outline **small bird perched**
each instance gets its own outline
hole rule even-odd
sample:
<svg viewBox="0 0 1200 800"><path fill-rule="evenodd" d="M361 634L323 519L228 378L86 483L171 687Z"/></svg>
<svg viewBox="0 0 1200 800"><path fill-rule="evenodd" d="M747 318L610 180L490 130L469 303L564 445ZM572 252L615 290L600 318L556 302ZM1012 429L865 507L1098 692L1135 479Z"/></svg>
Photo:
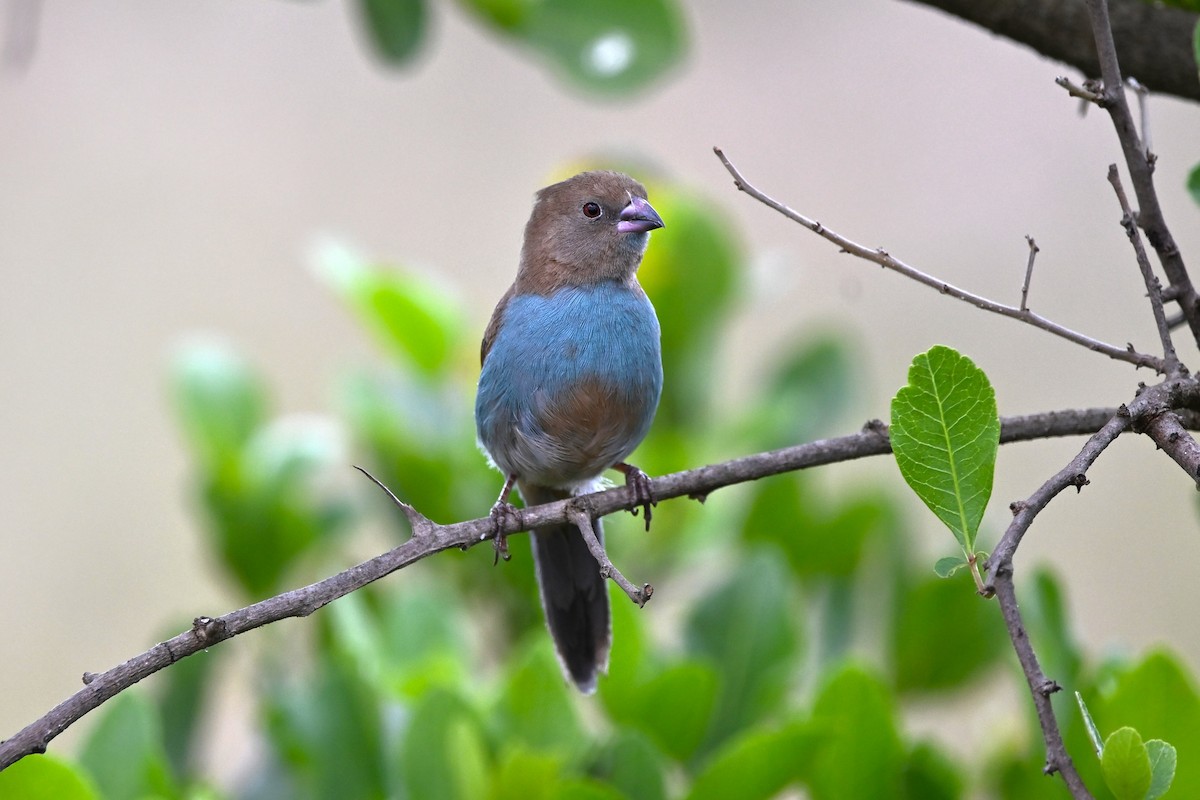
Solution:
<svg viewBox="0 0 1200 800"><path fill-rule="evenodd" d="M479 445L506 479L492 516L511 510L506 501L514 482L527 505L542 504L598 489L602 472L612 467L624 473L640 498L649 498L647 477L624 460L648 433L660 398L662 383L660 332L655 310L635 277L651 232L665 224L647 200L643 184L615 171L584 172L539 191L525 233L516 280L497 305L483 338L475 413ZM565 673L585 694L594 691L598 673L606 670L611 640L610 611L605 580L580 531L571 524L539 528L532 534L535 565L546 620ZM599 520L594 530L602 542Z"/></svg>

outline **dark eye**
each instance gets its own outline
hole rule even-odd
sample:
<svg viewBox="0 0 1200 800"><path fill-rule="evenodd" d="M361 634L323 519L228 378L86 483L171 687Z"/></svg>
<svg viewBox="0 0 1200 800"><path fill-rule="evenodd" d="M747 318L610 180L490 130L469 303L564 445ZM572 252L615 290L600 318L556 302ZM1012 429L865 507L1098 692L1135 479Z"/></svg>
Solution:
<svg viewBox="0 0 1200 800"><path fill-rule="evenodd" d="M602 212L601 206L595 202L590 201L584 203L582 207L582 211L585 216L591 219L594 219L600 216Z"/></svg>

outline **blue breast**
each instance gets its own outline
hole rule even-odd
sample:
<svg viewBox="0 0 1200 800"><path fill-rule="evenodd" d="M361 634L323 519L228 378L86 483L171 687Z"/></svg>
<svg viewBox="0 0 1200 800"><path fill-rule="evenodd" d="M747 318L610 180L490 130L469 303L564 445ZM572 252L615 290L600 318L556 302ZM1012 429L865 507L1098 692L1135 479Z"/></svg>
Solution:
<svg viewBox="0 0 1200 800"><path fill-rule="evenodd" d="M476 421L480 442L503 471L536 481L568 483L596 474L630 453L647 433L661 394L662 378L659 326L651 303L639 287L609 282L586 286L562 288L550 296L520 295L511 298L482 371L476 402ZM561 419L549 419L580 386L599 387L602 397L577 424L589 429L562 434ZM591 435L613 439L600 441L586 440ZM589 450L584 458L572 451Z"/></svg>

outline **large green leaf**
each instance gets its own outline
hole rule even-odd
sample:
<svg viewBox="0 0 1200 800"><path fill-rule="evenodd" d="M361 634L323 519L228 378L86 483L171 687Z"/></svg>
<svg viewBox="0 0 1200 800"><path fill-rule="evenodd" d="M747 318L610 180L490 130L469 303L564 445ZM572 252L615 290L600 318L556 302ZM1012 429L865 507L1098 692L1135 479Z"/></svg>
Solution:
<svg viewBox="0 0 1200 800"><path fill-rule="evenodd" d="M443 689L436 689L423 696L414 709L401 745L400 759L406 797L416 798L438 798L446 800L473 800L484 796L489 768L483 730L476 716L459 696Z"/></svg>
<svg viewBox="0 0 1200 800"><path fill-rule="evenodd" d="M1151 784L1152 774L1149 756L1140 736L1135 729L1127 726L1118 729L1108 736L1104 744L1101 766L1106 784L1117 800L1144 800Z"/></svg>
<svg viewBox="0 0 1200 800"><path fill-rule="evenodd" d="M724 800L729 797L744 800L766 800L778 796L783 789L801 781L819 747L819 734L800 723L794 722L781 728L751 729L732 739L715 753L696 778L686 800Z"/></svg>
<svg viewBox="0 0 1200 800"><path fill-rule="evenodd" d="M962 796L964 782L961 768L944 753L928 743L919 743L909 752L903 769L904 793L905 800L956 800Z"/></svg>
<svg viewBox="0 0 1200 800"><path fill-rule="evenodd" d="M798 599L792 596L784 568L772 553L761 552L744 560L726 583L711 592L695 607L687 622L686 636L689 652L711 661L720 679L720 688L706 746L713 747L743 728L778 710L796 672L799 647L798 621L803 614Z"/></svg>
<svg viewBox="0 0 1200 800"><path fill-rule="evenodd" d="M529 645L510 662L510 669L497 705L488 715L496 739L503 742L524 745L535 751L560 754L566 759L578 754L587 741L573 705L570 688L563 677L547 635L537 635L531 639Z"/></svg>
<svg viewBox="0 0 1200 800"><path fill-rule="evenodd" d="M666 767L664 757L654 742L641 732L630 729L619 729L606 747L595 770L595 774L607 780L609 784L629 797L641 800L667 800L664 774Z"/></svg>
<svg viewBox="0 0 1200 800"><path fill-rule="evenodd" d="M354 664L327 647L321 654L314 677L299 686L286 679L271 685L266 707L267 725L271 741L282 762L290 768L297 799L335 797L347 800L363 800L383 796L388 765L384 750L384 732L379 699L357 671Z"/></svg>
<svg viewBox="0 0 1200 800"><path fill-rule="evenodd" d="M153 706L140 692L131 690L122 693L107 703L99 722L91 731L80 755L80 765L90 773L105 800L141 800L146 797L173 798L179 796L172 782L164 746L160 721Z"/></svg>
<svg viewBox="0 0 1200 800"><path fill-rule="evenodd" d="M975 538L991 493L1000 428L994 391L985 374L966 357L947 347L937 346L914 358L908 374L909 384L899 390L892 401L890 437L901 475L924 503L948 526L965 551L973 553Z"/></svg>
<svg viewBox="0 0 1200 800"><path fill-rule="evenodd" d="M451 365L451 358L458 350L463 333L467 328L460 310L448 291L431 280L414 274L369 264L356 254L335 244L330 244L319 251L314 262L314 270L351 308L357 317L390 352L427 375L442 373Z"/></svg>
<svg viewBox="0 0 1200 800"><path fill-rule="evenodd" d="M1170 796L1183 798L1200 797L1200 696L1197 692L1194 678L1174 656L1164 651L1157 651L1150 654L1140 663L1115 675L1111 692L1089 702L1093 714L1102 731L1124 726L1134 727L1143 737L1166 740L1177 749L1178 764Z"/></svg>
<svg viewBox="0 0 1200 800"><path fill-rule="evenodd" d="M891 637L892 666L896 688L900 691L941 691L958 687L995 666L1007 643L1002 621L993 605L985 602L969 588L970 581L963 574L949 581L930 575L911 586L903 587L900 599L892 606L895 615Z"/></svg>
<svg viewBox="0 0 1200 800"><path fill-rule="evenodd" d="M702 743L712 718L719 682L717 671L707 662L684 660L663 669L647 681L640 681L622 690L630 696L622 703L606 703L614 720L631 726L649 735L663 752L681 761L690 757ZM616 680L611 678L604 683L615 684Z"/></svg>
<svg viewBox="0 0 1200 800"><path fill-rule="evenodd" d="M174 664L159 677L162 690L158 704L162 723L164 747L175 777L181 783L187 783L193 769L199 766L196 762L202 734L201 724L204 718L204 712L211 700L214 671L227 649L217 648L196 653Z"/></svg>
<svg viewBox="0 0 1200 800"><path fill-rule="evenodd" d="M265 422L266 398L262 382L245 361L230 348L217 341L197 340L186 344L177 351L171 365L170 379L175 406L186 435L204 468L210 471L220 470L236 457L255 431Z"/></svg>
<svg viewBox="0 0 1200 800"><path fill-rule="evenodd" d="M360 0L361 12L366 29L375 52L384 60L393 65L400 65L410 60L418 50L424 36L427 13L426 0Z"/></svg>
<svg viewBox="0 0 1200 800"><path fill-rule="evenodd" d="M682 14L674 0L607 0L603 3L582 3L575 0L464 0L465 5L504 34L531 48L549 62L562 77L581 89L602 94L626 94L649 86L682 58L686 47L686 31Z"/></svg>
<svg viewBox="0 0 1200 800"><path fill-rule="evenodd" d="M860 667L849 665L830 678L820 692L815 703L811 724L822 745L812 762L810 787L813 800L838 800L842 798L868 798L884 800L903 797L902 769L904 765L904 751L895 726L892 697L880 680Z"/></svg>
<svg viewBox="0 0 1200 800"><path fill-rule="evenodd" d="M49 755L29 755L0 772L0 800L99 800L100 796L84 773L73 765Z"/></svg>

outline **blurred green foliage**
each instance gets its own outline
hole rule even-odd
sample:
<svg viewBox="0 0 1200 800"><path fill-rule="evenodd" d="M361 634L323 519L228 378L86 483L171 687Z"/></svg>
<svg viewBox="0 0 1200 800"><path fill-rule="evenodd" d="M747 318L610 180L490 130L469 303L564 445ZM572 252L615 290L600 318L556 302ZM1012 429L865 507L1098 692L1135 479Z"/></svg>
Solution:
<svg viewBox="0 0 1200 800"><path fill-rule="evenodd" d="M676 0L607 0L603 3L584 3L577 0L460 0L460 6L499 37L543 62L551 73L571 86L591 95L614 97L628 96L651 87L682 60L687 48L687 33L681 9ZM428 37L430 0L358 0L359 15L366 38L375 54L388 66L403 67L411 63Z"/></svg>
<svg viewBox="0 0 1200 800"><path fill-rule="evenodd" d="M304 623L279 624L185 660L103 706L76 763L35 755L0 774L0 798L198 799L519 798L770 798L795 788L812 798L1065 798L1061 782L1043 777L1041 736L1028 701L984 740L953 749L909 733L904 711L913 703L952 703L971 716L988 678L1023 685L994 604L979 598L967 574L941 580L918 553L926 547L887 487L861 485L830 491L813 475L796 472L721 491L702 504L681 500L661 504L649 535L627 514L608 519L610 551L628 574L654 581L657 599L641 610L614 591L611 668L593 698L580 697L562 678L541 618L526 536L512 537L513 561L492 567L490 547L441 554L330 605ZM247 603L347 565L363 518L384 519L397 543L408 534L402 516L349 467L360 460L407 501L439 521L470 519L486 513L500 482L475 447L471 407L483 319L471 321L447 291L420 277L331 250L323 253L316 273L379 345L385 366L361 367L347 374L330 418L274 416L264 376L226 347L204 342L181 350L170 373L176 412L188 443L207 549L223 574ZM662 412L635 460L656 474L833 433L849 424L846 402L859 385L855 354L837 334L815 332L767 356L768 368L744 407L724 409L713 367L738 297L745 258L724 214L683 187L651 180L650 192L669 227L657 232L641 276L660 313L668 374ZM1092 662L1076 645L1066 601L1052 573L1041 569L1018 580L1030 634L1050 673L1069 690L1082 692L1105 731L1134 725L1143 739L1166 739L1178 749L1177 796L1200 796L1200 697L1188 672L1165 651L1132 661ZM232 788L213 788L203 731L229 670L224 652L251 653L258 744ZM1097 797L1108 797L1083 724L1063 693L1059 713L1069 746Z"/></svg>

